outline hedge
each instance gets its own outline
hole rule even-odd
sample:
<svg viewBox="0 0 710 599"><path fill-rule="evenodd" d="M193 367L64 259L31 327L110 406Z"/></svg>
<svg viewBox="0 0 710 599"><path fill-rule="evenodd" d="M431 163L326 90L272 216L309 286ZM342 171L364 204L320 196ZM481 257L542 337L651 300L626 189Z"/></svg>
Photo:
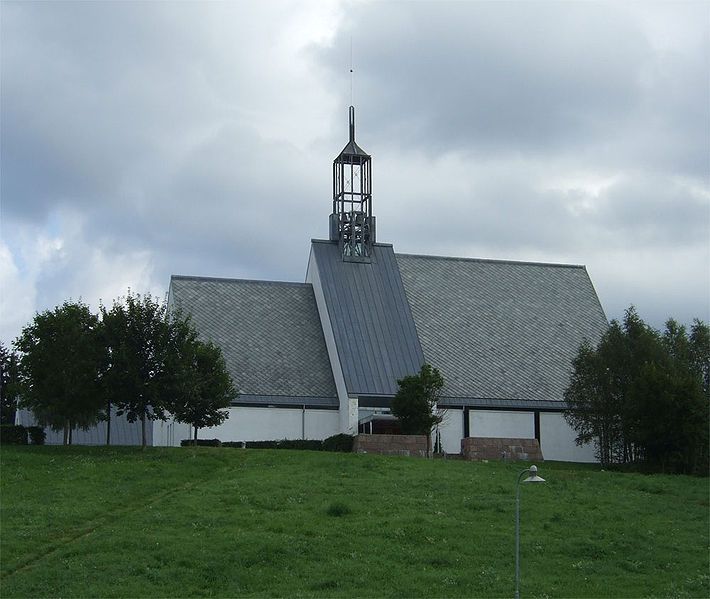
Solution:
<svg viewBox="0 0 710 599"><path fill-rule="evenodd" d="M19 425L11 425L8 424L4 425L0 425L0 444L7 445L28 445L28 435L26 427Z"/></svg>
<svg viewBox="0 0 710 599"><path fill-rule="evenodd" d="M221 442L217 439L208 440L206 439L197 439L197 446L217 446L233 448L268 449L287 449L321 451L351 452L353 444L353 436L345 434L338 434L328 438L323 441L298 439L292 440L287 439L264 441L233 441ZM193 440L190 439L181 441L181 446L193 446Z"/></svg>
<svg viewBox="0 0 710 599"><path fill-rule="evenodd" d="M354 440L354 436L342 433L331 436L322 442L324 452L325 451L338 452L352 452Z"/></svg>
<svg viewBox="0 0 710 599"><path fill-rule="evenodd" d="M218 447L222 446L221 440L217 439L197 439L197 446L207 446ZM194 446L196 440L192 439L181 440L181 446Z"/></svg>

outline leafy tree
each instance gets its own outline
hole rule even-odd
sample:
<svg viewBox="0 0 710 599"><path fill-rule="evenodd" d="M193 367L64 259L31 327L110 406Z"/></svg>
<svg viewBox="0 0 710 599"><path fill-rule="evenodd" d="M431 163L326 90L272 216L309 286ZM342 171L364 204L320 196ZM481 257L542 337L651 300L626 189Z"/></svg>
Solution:
<svg viewBox="0 0 710 599"><path fill-rule="evenodd" d="M158 301L149 295L131 294L130 290L123 301L115 301L110 310L102 306L101 310L105 331L105 341L109 355L109 363L105 377L106 409L109 417L111 403L117 407L117 415L125 414L129 422L141 421L142 447L146 446L146 422L158 419L166 419L165 410L170 405L174 374L168 367L174 321L168 316L165 304Z"/></svg>
<svg viewBox="0 0 710 599"><path fill-rule="evenodd" d="M631 306L626 312L622 323L613 320L596 347L583 344L573 362L573 372L564 396L568 406L565 416L577 433L577 443L596 442L600 463L605 466L615 463L642 462L662 470L669 469L682 472L700 472L707 463L708 397L703 391L705 367L709 353L707 349L708 329L702 322L696 321L690 336L682 326L672 320L668 321L663 335L647 326Z"/></svg>
<svg viewBox="0 0 710 599"><path fill-rule="evenodd" d="M615 407L619 399L613 391L613 375L607 370L601 354L613 328L618 327L618 323L613 323L596 350L585 341L581 346L572 364L572 373L570 382L565 392L565 400L568 407L565 416L570 425L577 433L576 443L581 444L596 442L598 458L604 468L614 461L614 453L621 437L620 415Z"/></svg>
<svg viewBox="0 0 710 599"><path fill-rule="evenodd" d="M72 430L77 427L87 429L96 423L99 417L102 400L100 393L100 378L105 358L105 353L99 337L99 319L82 303L65 302L62 306L36 315L32 323L24 328L14 345L21 353L19 373L20 377L21 405L30 409L39 423L56 431L64 430L64 444L71 444Z"/></svg>
<svg viewBox="0 0 710 599"><path fill-rule="evenodd" d="M0 340L0 424L14 424L18 391L19 367L19 362L17 353L8 348Z"/></svg>
<svg viewBox="0 0 710 599"><path fill-rule="evenodd" d="M418 374L407 376L398 381L399 388L391 403L391 411L398 418L403 434L427 435L427 451L430 452L431 442L431 434L433 427L442 422L444 416L436 409L444 382L439 370L425 363Z"/></svg>
<svg viewBox="0 0 710 599"><path fill-rule="evenodd" d="M185 343L180 343L180 337L184 338L189 335L177 335L180 345L173 354L182 364L181 374L177 380L175 397L170 410L176 420L191 425L194 431L194 441L196 445L199 428L220 425L228 416L228 411L225 410L238 395L228 371L220 348L210 342L204 343L198 340L190 340ZM187 326L187 322L180 325Z"/></svg>
<svg viewBox="0 0 710 599"><path fill-rule="evenodd" d="M695 318L693 323L689 337L690 349L689 347L690 360L694 368L701 378L703 391L707 400L710 401L710 326Z"/></svg>

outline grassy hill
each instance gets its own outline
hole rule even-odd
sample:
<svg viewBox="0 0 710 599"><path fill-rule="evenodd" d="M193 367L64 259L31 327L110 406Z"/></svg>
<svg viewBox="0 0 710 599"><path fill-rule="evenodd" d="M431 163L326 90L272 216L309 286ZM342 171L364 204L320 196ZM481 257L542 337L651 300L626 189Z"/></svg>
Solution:
<svg viewBox="0 0 710 599"><path fill-rule="evenodd" d="M200 448L159 448L3 447L1 452L0 589L1 597L88 596L115 597L252 596L317 597L348 596L448 597L512 596L514 588L514 513L515 481L524 464L476 463L301 451ZM521 488L521 596L533 597L710 596L708 480L676 476L648 476L598 471L597 467L541 462L540 473L549 482Z"/></svg>

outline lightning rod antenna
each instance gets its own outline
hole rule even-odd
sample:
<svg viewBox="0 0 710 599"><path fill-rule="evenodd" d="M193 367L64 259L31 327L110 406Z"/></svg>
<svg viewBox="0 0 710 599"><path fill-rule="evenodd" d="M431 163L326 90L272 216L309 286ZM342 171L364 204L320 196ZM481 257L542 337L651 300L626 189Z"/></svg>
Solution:
<svg viewBox="0 0 710 599"><path fill-rule="evenodd" d="M353 39L351 34L350 41L350 74L351 100L350 105L354 107L354 80L353 57Z"/></svg>

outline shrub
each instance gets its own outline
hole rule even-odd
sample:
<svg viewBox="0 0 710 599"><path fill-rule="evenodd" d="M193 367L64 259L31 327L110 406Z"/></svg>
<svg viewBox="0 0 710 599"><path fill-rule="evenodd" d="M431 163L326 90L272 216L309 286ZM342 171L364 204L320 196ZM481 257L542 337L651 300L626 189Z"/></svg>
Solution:
<svg viewBox="0 0 710 599"><path fill-rule="evenodd" d="M277 441L246 441L246 448L261 449L275 449L279 446Z"/></svg>
<svg viewBox="0 0 710 599"><path fill-rule="evenodd" d="M277 441L273 440L269 441L246 441L246 448L257 449L284 449L307 450L314 450L318 451L322 449L322 442L318 440L308 440L298 439L292 440L285 439ZM241 442L230 442L229 446L238 447L242 447Z"/></svg>
<svg viewBox="0 0 710 599"><path fill-rule="evenodd" d="M43 427L35 426L30 426L32 427L27 427L27 431L29 434L30 443L34 445L44 445L46 437L46 433Z"/></svg>
<svg viewBox="0 0 710 599"><path fill-rule="evenodd" d="M221 440L217 439L197 439L197 446L203 446L218 447L222 446ZM181 441L181 446L185 447L186 446L194 446L194 439L187 439Z"/></svg>
<svg viewBox="0 0 710 599"><path fill-rule="evenodd" d="M21 425L0 425L0 444L7 445L28 445L28 440L27 429Z"/></svg>
<svg viewBox="0 0 710 599"><path fill-rule="evenodd" d="M277 448L282 449L311 450L318 451L322 450L322 442L319 440L288 440L284 439L277 443Z"/></svg>
<svg viewBox="0 0 710 599"><path fill-rule="evenodd" d="M342 433L329 437L322 442L322 447L324 451L343 452L352 452L354 436Z"/></svg>
<svg viewBox="0 0 710 599"><path fill-rule="evenodd" d="M259 441L228 441L223 443L216 439L212 440L198 439L198 446L219 446L233 448L266 449L280 449L303 450L319 451L323 450L332 451L351 452L353 444L353 436L345 434L338 434L329 438L324 441L304 439L290 439ZM182 440L181 446L191 446L194 442L191 440Z"/></svg>

